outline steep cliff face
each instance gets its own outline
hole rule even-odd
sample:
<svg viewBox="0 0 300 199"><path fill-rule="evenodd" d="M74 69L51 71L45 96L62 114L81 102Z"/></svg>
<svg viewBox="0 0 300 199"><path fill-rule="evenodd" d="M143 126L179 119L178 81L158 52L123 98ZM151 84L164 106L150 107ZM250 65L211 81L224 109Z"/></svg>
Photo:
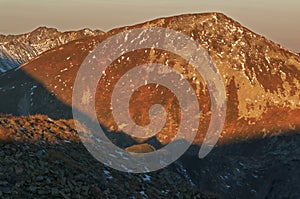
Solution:
<svg viewBox="0 0 300 199"><path fill-rule="evenodd" d="M17 35L0 35L0 74L17 67L35 57L48 50L77 39L89 36L93 36L103 34L103 32L98 30L83 29L78 31L61 32L54 28L40 27L33 31L25 34Z"/></svg>

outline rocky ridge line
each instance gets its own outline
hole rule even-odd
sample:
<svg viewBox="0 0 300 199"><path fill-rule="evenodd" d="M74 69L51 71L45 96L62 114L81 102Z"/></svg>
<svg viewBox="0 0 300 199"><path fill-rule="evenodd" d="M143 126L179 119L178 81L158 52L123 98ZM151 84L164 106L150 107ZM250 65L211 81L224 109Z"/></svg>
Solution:
<svg viewBox="0 0 300 199"><path fill-rule="evenodd" d="M82 30L75 31L61 32L54 28L43 27L39 27L31 32L25 34L15 35L0 35L0 74L17 67L35 57L48 50L59 46L67 43L71 41L85 37L99 35L103 34L103 32L99 30L82 29Z"/></svg>

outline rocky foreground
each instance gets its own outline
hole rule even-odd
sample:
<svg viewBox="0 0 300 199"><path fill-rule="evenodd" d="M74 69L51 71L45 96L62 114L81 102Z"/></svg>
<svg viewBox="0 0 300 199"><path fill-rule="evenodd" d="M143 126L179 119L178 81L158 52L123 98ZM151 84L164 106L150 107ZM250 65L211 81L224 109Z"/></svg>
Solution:
<svg viewBox="0 0 300 199"><path fill-rule="evenodd" d="M166 169L147 174L138 174L121 173L106 167L93 158L80 142L80 140L73 127L72 121L64 120L55 121L45 116L16 117L4 115L0 117L0 157L1 161L0 165L0 198L218 198L216 195L204 193L192 186L180 175L170 169Z"/></svg>
<svg viewBox="0 0 300 199"><path fill-rule="evenodd" d="M282 136L276 135L268 138L226 145L216 148L204 159L197 159L198 146L193 146L177 161L168 167L158 171L144 174L134 174L119 172L105 166L93 158L81 143L73 124L73 120L53 120L47 116L40 115L25 117L16 117L3 114L0 118L0 198L7 198L300 198L300 133L287 134ZM132 152L147 152L149 145L145 144L137 144L128 140L123 142L123 147L131 145L128 149ZM115 137L110 137L112 142Z"/></svg>

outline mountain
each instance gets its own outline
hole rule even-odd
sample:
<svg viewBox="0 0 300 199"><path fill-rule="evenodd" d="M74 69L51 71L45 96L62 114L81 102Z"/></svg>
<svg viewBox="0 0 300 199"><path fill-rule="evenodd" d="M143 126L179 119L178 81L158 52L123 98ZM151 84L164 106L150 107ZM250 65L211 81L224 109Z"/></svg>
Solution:
<svg viewBox="0 0 300 199"><path fill-rule="evenodd" d="M219 70L225 84L228 100L225 126L219 142L229 142L267 136L279 132L285 132L293 130L299 130L300 119L298 116L300 112L299 96L300 92L300 60L299 56L284 49L263 37L256 34L224 15L217 13L204 14L184 15L159 19L133 26L113 30L103 35L80 39L49 51L23 65L20 70L5 74L0 80L1 94L6 103L1 103L0 110L6 113L18 114L18 104L27 99L27 104L33 103L28 108L27 113L44 113L54 117L65 115L71 118L71 113L67 111L60 111L61 105L53 105L52 101L54 97L60 100L66 106L71 106L72 87L80 65L89 52L99 43L106 38L122 31L140 27L160 27L173 29L190 36L207 50ZM179 70L183 73L189 67L183 59L170 54L163 54L160 50L150 51L138 51L126 54L124 59L113 62L109 77L116 73L124 73L131 66L158 61L160 64L173 59L177 62L169 61L172 68L176 63L182 66ZM101 103L101 107L96 101L96 110L100 121L103 125L112 130L118 130L117 126L114 121L110 107L110 97L117 79L115 78L110 85L100 86L95 96ZM201 110L203 110L202 117L202 122L194 143L201 143L203 139L209 123L210 114L208 105L210 101L205 82L200 77L196 85L195 80L189 79L197 92ZM179 114L177 110L177 113L172 113L165 127L156 137L163 144L168 143L174 135L169 129L176 129ZM153 102L159 100L154 98L147 105L147 89L143 88L143 96L138 96L138 103L131 110L133 115L140 114L139 102L143 102L142 106L147 107ZM169 107L176 102L171 94L166 94L162 97L171 99L164 106ZM46 93L38 90L42 88L49 92L49 97L43 96L43 102L37 93ZM147 116L145 116L141 123L147 122ZM38 82L29 81L28 77L32 78ZM142 115L146 115L147 110L143 109ZM130 58L130 56L138 57L138 60ZM117 44L111 48L118 48Z"/></svg>
<svg viewBox="0 0 300 199"><path fill-rule="evenodd" d="M132 26L115 29L100 35L78 39L56 48L50 50L31 60L15 71L10 71L0 76L0 94L3 101L0 105L0 112L16 115L44 114L54 119L72 119L72 91L75 78L81 64L89 53L100 43L106 39L123 31L143 27L161 27L175 30L189 36L195 41L202 45L212 58L222 77L227 95L227 108L224 128L216 148L203 160L197 159L197 152L206 134L211 114L209 106L212 100L207 89L206 84L200 75L193 76L193 70L187 61L172 53L157 49L146 49L130 52L115 60L109 67L105 73L105 77L99 81L95 98L97 115L101 124L114 133L120 130L115 123L110 107L112 91L116 83L126 71L137 65L155 62L168 65L181 73L190 83L196 92L201 113L190 117L201 117L201 124L192 146L182 158L167 169L172 169L184 176L201 189L219 193L226 198L233 197L239 198L252 197L285 197L290 198L299 196L299 181L294 174L298 174L299 162L299 138L298 133L300 129L300 56L284 49L277 44L251 31L232 19L220 13L199 14L183 15L158 19ZM180 112L177 99L173 94L163 87L155 85L140 88L134 95L130 105L130 113L137 123L144 125L149 123L148 109L152 104L159 103L166 107L168 114L166 123L163 129L150 140L134 138L126 139L114 137L115 141L123 144L123 148L142 143L158 148L172 141L180 122ZM110 50L118 49L124 40L113 44ZM88 114L81 106L75 107L84 114ZM133 85L141 77L131 79ZM144 38L134 38L141 42ZM120 103L119 106L127 106Z"/></svg>
<svg viewBox="0 0 300 199"><path fill-rule="evenodd" d="M0 74L17 67L35 57L48 50L77 39L89 36L93 36L103 34L103 32L99 30L81 29L83 30L75 31L61 32L54 28L40 27L33 31L25 34L17 35L0 35Z"/></svg>

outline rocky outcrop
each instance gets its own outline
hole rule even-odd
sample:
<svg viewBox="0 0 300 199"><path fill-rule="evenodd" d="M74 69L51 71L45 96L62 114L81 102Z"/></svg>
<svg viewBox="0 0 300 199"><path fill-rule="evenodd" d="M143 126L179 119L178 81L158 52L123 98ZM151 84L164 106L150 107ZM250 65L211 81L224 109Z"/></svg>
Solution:
<svg viewBox="0 0 300 199"><path fill-rule="evenodd" d="M40 27L29 33L18 35L0 35L0 74L17 67L35 57L48 50L77 39L89 36L93 36L103 34L103 32L98 30L83 29L78 31L61 32L54 28Z"/></svg>

